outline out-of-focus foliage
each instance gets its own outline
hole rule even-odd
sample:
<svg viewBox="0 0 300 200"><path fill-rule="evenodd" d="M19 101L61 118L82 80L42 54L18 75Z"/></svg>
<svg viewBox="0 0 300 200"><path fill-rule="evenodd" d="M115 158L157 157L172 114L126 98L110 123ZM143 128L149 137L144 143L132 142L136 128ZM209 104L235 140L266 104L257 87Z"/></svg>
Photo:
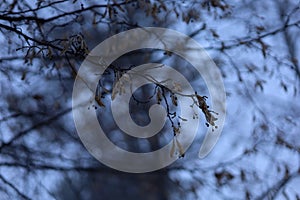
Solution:
<svg viewBox="0 0 300 200"><path fill-rule="evenodd" d="M31 1L3 0L0 5L0 90L1 94L0 109L0 197L4 199L177 199L300 199L299 187L300 181L299 99L300 57L300 9L298 0L253 1L249 0L236 1L230 0L122 0L96 0L92 1L80 0ZM227 95L228 113L222 137L211 154L203 160L198 159L196 155L206 129L204 116L199 114L202 120L200 134L185 156L169 167L149 174L133 175L118 172L100 164L88 153L81 143L75 130L71 113L71 96L74 78L81 63L90 50L106 38L120 32L134 28L154 26L174 29L186 34L198 41L207 51L221 70L224 79ZM200 95L206 95L207 91L202 80L195 78L187 63L175 55L166 52L141 50L122 56L107 71L104 82L108 85L113 85L115 75L134 66L149 62L159 62L168 64L183 73L191 82ZM119 132L114 123L104 125L111 134L109 137L122 147L134 151L146 152L160 147L173 136L173 130L167 127L162 131L162 135L145 141L134 140ZM148 96L154 93L145 86L132 102L133 115L140 124L147 124ZM112 95L107 90L92 108L97 108L99 122L110 113L108 109ZM171 93L172 109L177 109Z"/></svg>

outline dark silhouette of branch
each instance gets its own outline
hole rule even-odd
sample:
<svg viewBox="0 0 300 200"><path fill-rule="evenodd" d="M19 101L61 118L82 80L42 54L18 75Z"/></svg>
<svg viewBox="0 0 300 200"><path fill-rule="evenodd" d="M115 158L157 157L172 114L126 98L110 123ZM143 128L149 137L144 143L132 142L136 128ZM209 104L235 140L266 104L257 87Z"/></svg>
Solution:
<svg viewBox="0 0 300 200"><path fill-rule="evenodd" d="M7 142L3 142L0 147L0 151L7 146L11 145L14 142L18 139L22 137L30 132L39 128L43 126L49 125L52 122L58 119L66 114L67 114L72 111L72 108L68 108L51 117L46 120L40 122L35 124L32 126L18 133L12 138Z"/></svg>
<svg viewBox="0 0 300 200"><path fill-rule="evenodd" d="M145 0L71 1L63 0L31 2L27 1L5 0L1 2L0 19L0 30L2 46L0 60L0 90L4 100L0 102L0 151L1 155L0 168L1 194L11 194L24 199L37 198L28 194L16 183L24 178L37 183L37 191L54 198L71 199L43 184L39 175L57 177L59 186L62 191L71 190L79 199L82 194L91 194L99 196L99 188L109 189L118 187L118 183L123 181L131 187L130 194L136 190L145 191L151 200L150 194L161 193L160 199L206 198L205 193L221 199L235 199L237 187L246 199L273 199L281 194L291 196L285 189L300 172L290 173L288 169L296 161L288 160L285 175L281 177L274 177L274 184L263 190L254 191L252 184L265 184L260 181L270 177L269 171L265 172L266 178L248 163L261 156L266 156L272 170L280 169L282 164L276 156L278 148L298 155L300 150L295 139L294 129L298 130L298 115L295 110L284 109L291 99L289 87L294 87L294 96L299 90L299 84L294 84L294 75L300 78L297 34L300 35L299 2L291 1L261 1L238 2L235 6L231 0L199 0L183 1ZM72 118L65 119L72 110L69 106L74 78L81 63L92 47L110 36L136 27L140 28L151 26L177 29L207 45L206 50L211 50L214 59L224 75L225 85L229 85L228 94L230 100L234 99L233 105L229 104L229 117L224 141L218 146L237 153L227 159L224 152L216 152L210 158L214 163L210 164L187 156L167 168L144 175L131 176L97 163L82 145L76 133ZM213 118L203 96L170 91L159 82L148 78L152 85L132 95L134 115L145 116L140 109L157 102L166 108L168 121L162 135L143 140L137 139L133 142L127 136L116 138L116 142L121 142L130 150L142 151L158 149L178 134L183 121L179 117L180 102L176 102L178 95L193 99L194 104L204 113L204 120L214 125ZM195 90L200 94L204 84L176 55L156 50L145 55L145 51L130 52L109 65L99 81L93 105L99 119L106 118L109 110L107 103L111 101L113 88L120 77L142 63L148 62L165 63L183 72L185 77L190 80ZM258 96L266 94L266 84L270 82L271 93L277 93L276 80L287 94L281 108L266 109ZM22 175L11 181L4 175L6 168ZM114 138L118 129L111 121L104 125ZM237 28L218 28L238 20ZM91 183L92 187L84 191L79 187L87 182ZM274 15L279 23L272 23L266 13ZM279 37L284 48L278 50L276 42ZM138 177L139 184L132 184L132 177ZM271 7L264 14L259 7ZM42 141L38 146L33 146L31 141ZM94 183L94 177L101 177L99 183ZM72 179L74 174L80 175L79 179ZM246 125L242 133L236 132ZM73 187L63 187L66 182ZM250 119L250 126L244 119ZM234 113L235 106L240 109ZM154 174L156 179L149 180Z"/></svg>
<svg viewBox="0 0 300 200"><path fill-rule="evenodd" d="M12 16L8 16L10 13L9 13L5 15L0 15L0 20L4 20L12 22L27 21L33 21L37 23L43 24L49 22L51 22L64 17L82 13L88 11L92 11L93 9L102 8L112 7L121 6L128 4L131 4L132 2L136 2L136 0L129 0L121 3L112 3L96 5L94 5L84 8L83 6L82 8L61 14L48 18L42 18L35 16L16 16L18 17ZM56 2L52 2L54 3L41 7L44 8L54 5L55 4L66 2L64 1L60 1ZM30 12L28 11L22 11L24 12L11 13L13 14L21 14L25 12ZM38 10L42 8L37 8L39 9L31 10L31 12L33 12Z"/></svg>
<svg viewBox="0 0 300 200"><path fill-rule="evenodd" d="M279 192L294 178L298 177L300 175L299 172L295 172L291 174L286 174L283 178L258 197L257 196L256 200L262 200L267 198L270 199L275 199Z"/></svg>
<svg viewBox="0 0 300 200"><path fill-rule="evenodd" d="M260 40L269 36L275 35L286 30L287 29L292 27L296 27L300 25L300 20L299 20L292 23L286 23L282 26L273 30L268 32L262 33L255 37L251 37L247 36L248 37L240 38L236 39L237 42L222 41L219 47L207 47L204 49L211 49L223 51L227 49L231 49L242 45L248 45L249 43L256 42L260 41Z"/></svg>
<svg viewBox="0 0 300 200"><path fill-rule="evenodd" d="M26 200L31 200L31 198L30 198L23 193L12 183L7 180L0 174L0 179L3 183L7 185L11 188L21 197Z"/></svg>
<svg viewBox="0 0 300 200"><path fill-rule="evenodd" d="M18 27L14 27L8 26L4 24L0 24L0 27L7 30L15 33L20 36L21 36L27 41L32 41L36 43L37 44L45 46L48 46L61 51L64 50L60 47L58 47L48 42L44 41L40 41L32 37L25 34L21 31L16 28Z"/></svg>

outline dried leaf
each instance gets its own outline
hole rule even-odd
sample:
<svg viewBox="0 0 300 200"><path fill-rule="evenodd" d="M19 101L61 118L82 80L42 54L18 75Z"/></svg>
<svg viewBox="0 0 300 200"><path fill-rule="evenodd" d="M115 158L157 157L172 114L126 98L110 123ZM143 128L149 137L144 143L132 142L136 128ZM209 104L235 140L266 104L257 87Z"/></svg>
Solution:
<svg viewBox="0 0 300 200"><path fill-rule="evenodd" d="M266 81L261 80L257 80L254 87L255 87L255 90L258 86L262 92L264 88L263 87L263 83Z"/></svg>
<svg viewBox="0 0 300 200"><path fill-rule="evenodd" d="M32 98L36 99L34 100L40 101L44 99L45 98L41 95L37 94L35 95L32 96Z"/></svg>
<svg viewBox="0 0 300 200"><path fill-rule="evenodd" d="M111 100L113 101L115 99L116 95L118 92L119 91L115 88L114 88L112 93L111 96Z"/></svg>
<svg viewBox="0 0 300 200"><path fill-rule="evenodd" d="M171 96L172 100L172 104L176 106L178 106L177 99L178 98L174 95Z"/></svg>
<svg viewBox="0 0 300 200"><path fill-rule="evenodd" d="M266 52L268 47L269 46L262 41L263 40L258 40L258 44L259 42L261 46L262 55L263 53L264 59L266 56Z"/></svg>
<svg viewBox="0 0 300 200"><path fill-rule="evenodd" d="M286 93L288 90L287 85L285 83L281 82L280 84L281 86L284 90Z"/></svg>
<svg viewBox="0 0 300 200"><path fill-rule="evenodd" d="M157 102L160 103L162 99L162 96L160 88L157 89L156 98Z"/></svg>
<svg viewBox="0 0 300 200"><path fill-rule="evenodd" d="M188 120L179 116L177 117L183 121L187 121Z"/></svg>
<svg viewBox="0 0 300 200"><path fill-rule="evenodd" d="M259 32L266 30L265 29L265 27L261 26L256 26L256 30Z"/></svg>
<svg viewBox="0 0 300 200"><path fill-rule="evenodd" d="M25 80L27 72L28 71L23 71L22 73L21 80Z"/></svg>
<svg viewBox="0 0 300 200"><path fill-rule="evenodd" d="M180 84L175 82L173 82L173 86L172 90L176 92L182 92L182 88Z"/></svg>
<svg viewBox="0 0 300 200"><path fill-rule="evenodd" d="M219 35L217 34L215 30L212 29L210 30L213 36L217 38L219 38Z"/></svg>
<svg viewBox="0 0 300 200"><path fill-rule="evenodd" d="M175 154L175 142L173 138L172 145L170 152L170 157L173 157Z"/></svg>
<svg viewBox="0 0 300 200"><path fill-rule="evenodd" d="M104 107L105 107L105 106L101 100L101 99L97 94L95 97L95 101L97 102L99 106Z"/></svg>
<svg viewBox="0 0 300 200"><path fill-rule="evenodd" d="M179 152L179 157L183 157L184 155L184 150L182 146L178 140L176 136L175 140L176 138L176 144L178 148Z"/></svg>

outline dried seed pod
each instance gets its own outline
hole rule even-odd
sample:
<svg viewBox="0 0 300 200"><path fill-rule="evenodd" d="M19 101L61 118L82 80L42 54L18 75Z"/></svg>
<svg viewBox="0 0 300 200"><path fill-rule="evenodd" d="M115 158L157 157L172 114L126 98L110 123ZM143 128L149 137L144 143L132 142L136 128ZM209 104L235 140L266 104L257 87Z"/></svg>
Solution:
<svg viewBox="0 0 300 200"><path fill-rule="evenodd" d="M179 153L179 157L184 157L184 150L182 146L176 137L176 144L178 148Z"/></svg>
<svg viewBox="0 0 300 200"><path fill-rule="evenodd" d="M183 121L187 121L187 119L183 118L180 116L177 117Z"/></svg>
<svg viewBox="0 0 300 200"><path fill-rule="evenodd" d="M119 91L118 92L117 88L114 88L111 95L111 100L114 100L116 96Z"/></svg>
<svg viewBox="0 0 300 200"><path fill-rule="evenodd" d="M162 99L162 96L160 88L157 89L156 98L157 102L160 103Z"/></svg>
<svg viewBox="0 0 300 200"><path fill-rule="evenodd" d="M198 102L198 104L199 108L204 109L207 107L205 100L205 95L204 97L197 95L196 95Z"/></svg>
<svg viewBox="0 0 300 200"><path fill-rule="evenodd" d="M173 95L171 96L173 105L178 106L178 103L176 95Z"/></svg>
<svg viewBox="0 0 300 200"><path fill-rule="evenodd" d="M97 95L95 97L95 101L97 102L99 106L104 107L105 107L104 103L100 100L102 99Z"/></svg>
<svg viewBox="0 0 300 200"><path fill-rule="evenodd" d="M172 145L170 152L170 157L173 157L175 154L175 149L176 143L175 145L175 141L173 138Z"/></svg>

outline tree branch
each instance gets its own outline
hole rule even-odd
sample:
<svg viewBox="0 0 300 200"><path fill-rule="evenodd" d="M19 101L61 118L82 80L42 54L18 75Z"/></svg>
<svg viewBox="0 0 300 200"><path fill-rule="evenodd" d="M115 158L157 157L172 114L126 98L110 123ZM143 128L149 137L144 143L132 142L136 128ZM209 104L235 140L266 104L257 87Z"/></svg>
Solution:
<svg viewBox="0 0 300 200"><path fill-rule="evenodd" d="M10 187L20 196L24 199L28 200L32 199L30 198L24 194L13 184L7 180L0 174L0 178L2 181L4 183Z"/></svg>
<svg viewBox="0 0 300 200"><path fill-rule="evenodd" d="M2 145L0 147L0 152L4 147L8 146L14 142L16 140L22 137L32 131L38 128L43 126L48 125L52 122L56 120L62 116L72 111L72 108L69 108L55 115L44 121L38 123L16 134L10 141L2 143Z"/></svg>

